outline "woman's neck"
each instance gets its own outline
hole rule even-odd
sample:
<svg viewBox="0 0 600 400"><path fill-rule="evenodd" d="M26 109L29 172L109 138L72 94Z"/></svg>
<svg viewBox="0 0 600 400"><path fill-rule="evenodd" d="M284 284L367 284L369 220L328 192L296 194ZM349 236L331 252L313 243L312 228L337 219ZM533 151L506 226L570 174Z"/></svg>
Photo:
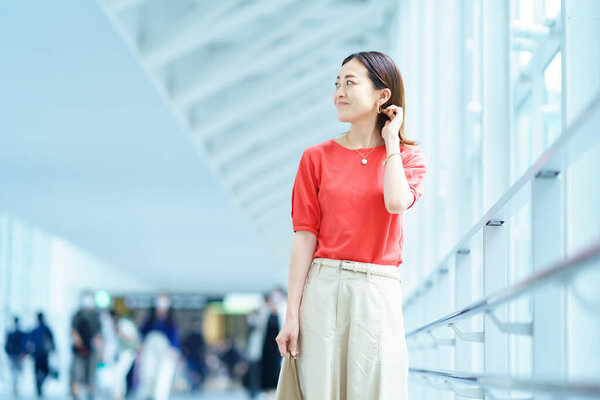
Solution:
<svg viewBox="0 0 600 400"><path fill-rule="evenodd" d="M385 142L376 127L376 116L375 119L370 119L367 121L357 121L352 123L350 130L346 135L347 143L353 148L371 148L382 144Z"/></svg>

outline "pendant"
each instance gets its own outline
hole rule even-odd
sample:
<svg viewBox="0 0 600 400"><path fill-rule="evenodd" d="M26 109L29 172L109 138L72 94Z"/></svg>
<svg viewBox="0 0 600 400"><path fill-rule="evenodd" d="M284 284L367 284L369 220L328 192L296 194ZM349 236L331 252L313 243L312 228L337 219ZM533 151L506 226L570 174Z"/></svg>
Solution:
<svg viewBox="0 0 600 400"><path fill-rule="evenodd" d="M365 165L363 164L367 164L367 159L365 158L362 159L362 164Z"/></svg>

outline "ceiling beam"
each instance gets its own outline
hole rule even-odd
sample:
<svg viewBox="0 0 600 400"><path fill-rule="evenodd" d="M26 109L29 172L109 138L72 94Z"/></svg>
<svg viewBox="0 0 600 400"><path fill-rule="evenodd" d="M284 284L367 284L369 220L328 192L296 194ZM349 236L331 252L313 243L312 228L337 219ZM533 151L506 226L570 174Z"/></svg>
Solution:
<svg viewBox="0 0 600 400"><path fill-rule="evenodd" d="M234 128L244 121L271 113L273 108L293 99L300 93L304 93L312 88L320 85L326 81L328 76L332 83L335 79L331 77L331 73L325 68L315 68L309 73L298 77L302 69L315 61L312 57L307 57L305 65L294 66L290 73L283 74L277 79L261 85L262 91L247 91L247 96L236 99L236 103L247 105L232 113L228 110L210 119L210 123L199 126L194 133L207 140L217 136L230 129Z"/></svg>
<svg viewBox="0 0 600 400"><path fill-rule="evenodd" d="M136 7L145 2L147 0L104 0L103 3L111 9L112 9L114 13L119 13L127 10L131 8Z"/></svg>
<svg viewBox="0 0 600 400"><path fill-rule="evenodd" d="M253 40L248 41L247 45L243 46L244 50L236 52L228 59L228 63L235 66L244 65L250 60L255 59L257 54L267 53L277 40L293 33L301 29L300 25L309 17L313 15L333 0L323 0L321 1L305 1L297 3L298 9L296 13L293 9L290 15L286 15L285 23L279 24L275 26L270 26L266 29L265 34ZM293 64L291 70L298 70L303 67L307 67L311 56L305 53L302 61ZM219 72L217 71L218 76L209 77L208 79L204 76L200 77L202 81L220 78ZM293 72L288 68L288 74L280 74L279 77L289 75ZM202 101L201 97L194 101Z"/></svg>
<svg viewBox="0 0 600 400"><path fill-rule="evenodd" d="M311 119L317 119L325 113L331 111L324 102L313 102L313 104L299 103L290 104L279 112L286 117L284 122L279 118L273 121L267 121L254 129L255 134L250 134L240 135L239 138L228 145L219 147L213 156L216 163L220 165L225 165L236 158L241 157L252 147L258 145L263 145L268 146L272 141L285 136L287 127L292 127L299 126Z"/></svg>
<svg viewBox="0 0 600 400"><path fill-rule="evenodd" d="M277 187L275 190L265 193L261 198L255 199L256 201L248 207L246 209L251 220L255 223L254 219L261 215L272 211L277 207L291 203L291 185Z"/></svg>
<svg viewBox="0 0 600 400"><path fill-rule="evenodd" d="M260 1L250 2L249 6L242 7L242 1L233 1L221 2L211 13L199 12L191 18L187 18L176 25L166 34L142 50L142 54L153 67L159 68L165 65L197 48L223 36L242 29L259 18L278 11L294 0L274 0L270 1ZM238 11L231 11L237 8L241 9Z"/></svg>
<svg viewBox="0 0 600 400"><path fill-rule="evenodd" d="M292 150L288 159L283 161L277 160L268 164L268 173L265 173L263 177L258 178L255 176L251 177L232 186L229 186L233 195L240 199L240 203L245 206L255 198L259 198L276 186L286 182L282 179L288 179L293 182L298 169L299 161L302 151L307 147L305 144L296 150Z"/></svg>
<svg viewBox="0 0 600 400"><path fill-rule="evenodd" d="M203 139L208 141L247 121L260 115L267 115L278 105L297 97L297 93L327 85L331 85L331 94L334 90L333 77L343 58L352 53L360 51L359 47L343 45L343 41L334 40L327 46L319 47L317 52L306 55L297 62L292 63L289 69L280 68L281 73L274 77L274 81L266 85L261 83L259 91L250 90L246 91L246 95L236 99L236 103L245 105L232 114L228 111L211 117L208 123L198 126L192 134L199 136ZM310 68L309 73L301 76L303 70ZM331 69L324 67L330 64L331 59ZM335 65L336 71L332 70Z"/></svg>
<svg viewBox="0 0 600 400"><path fill-rule="evenodd" d="M350 35L360 34L364 26L368 24L371 14L382 11L369 2L368 5L352 6L346 6L347 10L336 19L324 25L309 31L303 35L298 35L286 45L277 47L274 51L267 52L244 63L244 67L228 63L224 68L219 70L217 77L199 79L187 90L173 96L176 104L183 108L187 108L193 104L218 93L226 87L232 85L245 78L264 70L269 70L293 56L314 47L325 43L331 36ZM223 75L228 79L222 79Z"/></svg>
<svg viewBox="0 0 600 400"><path fill-rule="evenodd" d="M308 127L305 133L300 131L291 133L288 140L276 141L270 146L259 152L253 152L250 160L244 162L243 167L234 169L232 173L224 174L224 179L227 185L234 187L239 184L250 180L261 171L268 170L274 170L280 168L281 164L292 161L297 163L304 149L312 144L325 140L324 137L330 136L335 132L341 131L343 127L339 121L326 124L318 123L316 128ZM274 157L269 155L274 153L281 156ZM241 194L241 192L235 192Z"/></svg>
<svg viewBox="0 0 600 400"><path fill-rule="evenodd" d="M247 182L247 185L252 188L249 194L238 195L237 199L244 209L248 209L249 205L254 203L255 199L263 197L265 193L271 192L274 187L278 187L287 182L291 185L293 185L293 181L297 170L297 163L287 163L280 168L265 176L263 179Z"/></svg>

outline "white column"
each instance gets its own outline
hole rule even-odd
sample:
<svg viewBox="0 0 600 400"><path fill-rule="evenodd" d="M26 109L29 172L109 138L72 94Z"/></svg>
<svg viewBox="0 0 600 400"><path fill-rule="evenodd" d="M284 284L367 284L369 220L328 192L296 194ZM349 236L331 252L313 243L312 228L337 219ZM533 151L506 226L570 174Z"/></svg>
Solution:
<svg viewBox="0 0 600 400"><path fill-rule="evenodd" d="M509 38L509 2L502 0L483 1L483 106L483 206L485 212L492 206L509 187L509 170L510 160L509 155L510 101Z"/></svg>
<svg viewBox="0 0 600 400"><path fill-rule="evenodd" d="M428 175L425 186L428 195L424 195L420 206L423 210L423 238L427 246L423 254L423 266L427 274L433 269L439 260L438 255L438 228L437 213L438 167L438 150L437 141L441 133L436 130L437 111L435 98L438 94L438 82L436 74L438 59L435 49L437 19L435 19L437 2L430 0L420 2L422 44L420 63L420 80L419 123L420 128L423 133L421 137L425 145L423 149L426 153L430 169L437 172Z"/></svg>
<svg viewBox="0 0 600 400"><path fill-rule="evenodd" d="M470 304L474 301L472 294L472 271L471 254L468 249L464 249L455 256L455 297L454 308L457 310ZM472 371L472 347L473 343L459 339L457 335L454 335L456 341L455 350L455 362L454 369L458 371ZM462 331L468 332L472 332L476 330L472 317L457 322L456 327Z"/></svg>
<svg viewBox="0 0 600 400"><path fill-rule="evenodd" d="M600 88L600 39L600 2L593 0L563 0L565 35L564 44L563 67L566 125L569 126L579 116L591 99L598 95ZM566 322L569 376L584 379L596 379L600 374L600 322L597 311L600 307L600 297L597 289L600 285L600 267L580 274L570 287L567 299L567 318ZM571 254L584 247L600 237L599 227L600 219L600 190L598 186L598 171L600 171L600 143L596 142L595 146L582 155L580 159L569 167L567 178L567 254Z"/></svg>
<svg viewBox="0 0 600 400"><path fill-rule="evenodd" d="M505 224L491 220L483 229L483 269L484 297L506 287L507 245L507 230ZM507 357L508 341L507 334L502 332L494 323L489 315L485 315L484 322L484 369L485 373L508 375L508 361ZM508 320L507 304L503 304L493 310L495 317L504 322Z"/></svg>
<svg viewBox="0 0 600 400"><path fill-rule="evenodd" d="M565 293L563 284L545 285L534 291L532 297L533 335L532 339L533 351L533 374L535 378L548 379L566 379L566 349L564 345L566 340L565 317ZM534 273L544 269L551 263L561 259L564 255L563 246L564 241L563 216L564 201L562 197L563 191L564 174L554 175L558 170L549 169L532 181L532 204L531 208L532 238L532 268ZM545 395L540 399L551 399L552 396Z"/></svg>
<svg viewBox="0 0 600 400"><path fill-rule="evenodd" d="M440 254L446 255L467 230L461 222L469 219L469 210L462 206L467 192L461 184L464 173L464 147L461 138L462 126L461 122L462 100L461 85L462 79L467 78L461 76L462 59L461 54L462 45L461 28L461 0L448 0L440 3L439 7L439 34L437 40L439 44L439 67L438 101L439 123L437 130L436 141L439 145L438 184L438 200L436 205L439 209L438 220L438 230Z"/></svg>

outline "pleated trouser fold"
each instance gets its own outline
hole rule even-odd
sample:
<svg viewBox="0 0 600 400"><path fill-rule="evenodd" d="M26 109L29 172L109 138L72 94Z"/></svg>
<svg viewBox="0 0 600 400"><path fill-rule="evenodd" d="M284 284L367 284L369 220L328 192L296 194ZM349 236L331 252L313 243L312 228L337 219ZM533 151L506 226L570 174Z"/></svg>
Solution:
<svg viewBox="0 0 600 400"><path fill-rule="evenodd" d="M383 276L314 264L310 268L299 311L298 363L301 385L305 400L407 400L408 357L402 311L402 284L399 280Z"/></svg>

